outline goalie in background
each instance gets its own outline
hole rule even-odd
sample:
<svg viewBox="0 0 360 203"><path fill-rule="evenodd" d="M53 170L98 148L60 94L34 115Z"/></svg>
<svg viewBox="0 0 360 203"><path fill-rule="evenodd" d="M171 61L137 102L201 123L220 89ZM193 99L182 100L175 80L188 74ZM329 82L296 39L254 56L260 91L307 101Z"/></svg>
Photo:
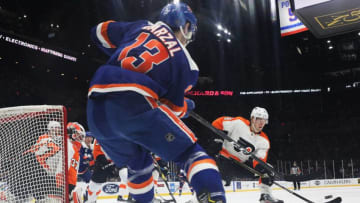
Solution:
<svg viewBox="0 0 360 203"><path fill-rule="evenodd" d="M80 187L76 188L77 179L79 167L80 155L81 144L84 140L85 135L85 131L82 125L76 122L70 122L67 124L68 140L67 138L68 150L68 183L69 197L70 201L77 202L82 202L81 198L82 192Z"/></svg>
<svg viewBox="0 0 360 203"><path fill-rule="evenodd" d="M261 194L260 199L260 203L282 203L284 202L273 197L271 187L273 183L273 177L272 172L268 171L254 160L250 160L250 152L265 162L267 161L268 151L270 148L270 142L266 134L262 130L268 122L269 116L265 108L255 107L252 111L250 117L250 121L242 117L230 117L224 116L216 119L212 124L216 128L227 132L232 139L236 141L240 140L246 144L245 149L247 151L241 151L235 147L233 142L223 141L222 148L217 157L217 163L223 178L226 182L228 186L233 178L252 178L254 175L247 170L235 164L234 162L244 162L263 174L266 176L259 179L259 186Z"/></svg>

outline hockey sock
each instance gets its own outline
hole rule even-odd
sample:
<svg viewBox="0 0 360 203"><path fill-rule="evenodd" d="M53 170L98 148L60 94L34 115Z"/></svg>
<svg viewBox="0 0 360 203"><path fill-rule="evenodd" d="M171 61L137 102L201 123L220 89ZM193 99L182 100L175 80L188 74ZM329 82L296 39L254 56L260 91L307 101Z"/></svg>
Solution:
<svg viewBox="0 0 360 203"><path fill-rule="evenodd" d="M158 186L159 172L157 170L153 170L152 174L154 181L154 186L155 190L156 190Z"/></svg>
<svg viewBox="0 0 360 203"><path fill-rule="evenodd" d="M260 191L261 194L265 194L269 195L270 198L274 200L279 200L272 195L272 191L271 186L267 185L263 183L260 183L259 187Z"/></svg>
<svg viewBox="0 0 360 203"><path fill-rule="evenodd" d="M225 197L225 192L222 184L221 177L215 162L211 157L207 155L203 149L198 144L194 144L178 157L175 161L179 163L180 165L184 165L184 168L187 174L187 178L191 185L198 195L206 193L208 194L210 199L215 200L221 200L225 203L226 202Z"/></svg>
<svg viewBox="0 0 360 203"><path fill-rule="evenodd" d="M149 203L153 200L154 196L154 183L153 179L152 172L154 168L153 161L150 155L148 154L144 154L144 155L135 160L128 163L129 168L128 173L128 188L131 196L138 202L145 203Z"/></svg>
<svg viewBox="0 0 360 203"><path fill-rule="evenodd" d="M88 202L91 203L95 202L97 198L98 195L100 194L101 190L102 183L98 183L94 182L91 180L88 186Z"/></svg>
<svg viewBox="0 0 360 203"><path fill-rule="evenodd" d="M125 166L124 168L120 169L119 172L120 182L121 180L119 187L119 193L123 198L126 194L127 196L126 192L127 186L128 170Z"/></svg>
<svg viewBox="0 0 360 203"><path fill-rule="evenodd" d="M259 187L261 194L267 194L271 195L271 191L270 186L267 185L263 183L260 183Z"/></svg>

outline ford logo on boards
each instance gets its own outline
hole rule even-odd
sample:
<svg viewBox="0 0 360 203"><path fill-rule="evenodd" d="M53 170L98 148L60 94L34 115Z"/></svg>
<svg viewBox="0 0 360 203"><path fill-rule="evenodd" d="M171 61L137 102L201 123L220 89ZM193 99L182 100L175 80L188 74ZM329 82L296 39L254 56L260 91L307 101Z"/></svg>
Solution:
<svg viewBox="0 0 360 203"><path fill-rule="evenodd" d="M112 194L118 193L119 189L119 186L116 184L107 184L105 185L104 185L102 189L105 193Z"/></svg>

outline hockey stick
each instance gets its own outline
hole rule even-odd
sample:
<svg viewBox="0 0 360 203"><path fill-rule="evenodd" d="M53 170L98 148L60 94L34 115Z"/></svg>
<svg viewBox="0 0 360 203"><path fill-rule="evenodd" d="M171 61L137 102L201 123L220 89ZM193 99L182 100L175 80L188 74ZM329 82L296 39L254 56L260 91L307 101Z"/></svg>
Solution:
<svg viewBox="0 0 360 203"><path fill-rule="evenodd" d="M160 198L162 203L173 202L175 201L172 200L168 200L166 199L158 193L156 191L156 193Z"/></svg>
<svg viewBox="0 0 360 203"><path fill-rule="evenodd" d="M279 187L292 194L308 203L314 203L314 202L302 196L297 193L290 190L278 183L274 181L273 183ZM241 162L233 161L237 164L251 172L255 174L261 176L259 177L264 177L264 174L262 174L258 171L245 164ZM342 200L341 197L338 197L330 201L324 203L341 203Z"/></svg>
<svg viewBox="0 0 360 203"><path fill-rule="evenodd" d="M240 142L239 144L236 142L224 132L214 127L206 120L199 115L192 111L188 113L190 114L189 115L202 124L224 139L230 142L233 142L235 145L241 145L237 148L243 148ZM275 171L272 167L268 166L265 162L260 159L253 154L250 154L250 156L265 168L276 176L282 179L283 175ZM309 203L313 203L315 202L311 201L304 197L294 192L279 184L275 182L274 183L274 184L294 195L303 200ZM240 162L234 162L245 168L251 172L260 176L263 176L263 174L248 166L247 165ZM342 201L341 197L338 197L333 200L326 202L327 203L339 203Z"/></svg>
<svg viewBox="0 0 360 203"><path fill-rule="evenodd" d="M151 156L152 158L157 171L159 172L160 176L163 180L164 181L167 188L172 199L173 200L167 200L167 202L174 202L176 203L176 200L173 195L171 191L166 177L163 172L162 172L160 167L156 159L152 154Z"/></svg>

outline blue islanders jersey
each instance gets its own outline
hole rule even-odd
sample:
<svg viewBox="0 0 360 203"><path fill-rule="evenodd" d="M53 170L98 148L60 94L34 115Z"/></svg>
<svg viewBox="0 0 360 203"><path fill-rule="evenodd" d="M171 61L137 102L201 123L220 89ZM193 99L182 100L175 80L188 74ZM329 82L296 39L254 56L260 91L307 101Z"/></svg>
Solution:
<svg viewBox="0 0 360 203"><path fill-rule="evenodd" d="M198 68L185 47L177 40L173 32L167 25L160 21L154 24L147 21L121 22L108 21L99 24L92 29L91 35L92 39L100 49L110 57L106 64L100 67L96 72L91 81L88 94L89 98L95 98L105 94L113 94L122 91L134 91L145 96L158 100L167 105L177 115L181 117L184 113L186 106L184 99L185 92L189 91L196 83L198 76Z"/></svg>
<svg viewBox="0 0 360 203"><path fill-rule="evenodd" d="M82 146L80 150L80 163L78 173L81 174L85 172L89 167L91 162L93 162L93 154L91 149L86 147Z"/></svg>

